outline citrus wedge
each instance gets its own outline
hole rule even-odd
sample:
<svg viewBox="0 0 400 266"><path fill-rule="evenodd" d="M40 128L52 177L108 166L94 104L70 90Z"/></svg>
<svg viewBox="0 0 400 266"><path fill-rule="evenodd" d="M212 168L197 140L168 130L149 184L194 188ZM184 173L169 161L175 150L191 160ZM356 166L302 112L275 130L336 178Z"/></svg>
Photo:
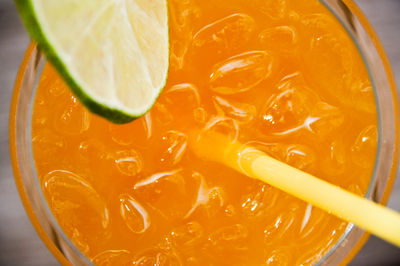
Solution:
<svg viewBox="0 0 400 266"><path fill-rule="evenodd" d="M102 116L115 123L125 123L143 115L151 108L166 83L169 62L168 17L167 0L15 0L19 11L26 28L48 59L58 71L74 93L89 110Z"/></svg>

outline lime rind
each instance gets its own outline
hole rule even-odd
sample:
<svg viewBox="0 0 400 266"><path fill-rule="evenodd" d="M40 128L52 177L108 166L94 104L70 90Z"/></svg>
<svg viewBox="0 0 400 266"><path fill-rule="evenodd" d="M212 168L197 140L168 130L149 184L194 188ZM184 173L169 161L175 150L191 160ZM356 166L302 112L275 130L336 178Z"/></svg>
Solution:
<svg viewBox="0 0 400 266"><path fill-rule="evenodd" d="M143 109L138 112L129 113L122 109L125 108L116 108L110 107L111 104L104 103L88 94L84 88L77 82L77 80L71 72L54 47L46 36L35 11L33 1L31 0L14 0L25 27L40 49L45 55L47 59L54 67L80 101L83 104L92 112L99 115L116 124L121 124L130 122L144 115L152 107L166 84L169 64L169 60L167 60L166 71L161 85L156 91L152 98ZM167 32L167 41L169 41L169 32ZM168 20L168 11L166 15Z"/></svg>

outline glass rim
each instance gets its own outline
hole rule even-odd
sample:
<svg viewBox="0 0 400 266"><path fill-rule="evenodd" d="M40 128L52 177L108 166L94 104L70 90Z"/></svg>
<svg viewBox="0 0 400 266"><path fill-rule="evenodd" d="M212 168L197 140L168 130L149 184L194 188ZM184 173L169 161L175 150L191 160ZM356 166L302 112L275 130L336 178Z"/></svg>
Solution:
<svg viewBox="0 0 400 266"><path fill-rule="evenodd" d="M26 72L29 63L35 55L36 45L32 42L27 50L17 76L14 88L11 104L9 129L10 141L10 151L12 164L15 178L18 190L25 209L33 225L47 247L61 264L70 263L61 250L61 247L57 246L51 238L45 231L37 218L27 194L21 174L20 165L18 161L16 136L17 120L17 111L22 85ZM391 90L391 96L393 103L395 126L395 132L394 151L390 169L390 173L382 196L379 203L386 204L398 170L399 150L399 112L397 92L393 75L391 71L390 65L382 46L371 26L361 11L352 0L337 0L345 3L347 6L356 17L371 39L377 52L381 59L385 68L385 73L388 79ZM42 203L48 213L48 217L52 220L52 224L57 230L74 252L80 256L86 263L91 264L90 260L78 249L66 235L54 217L42 192L37 174L34 170L36 181L41 197ZM334 253L348 236L354 227L350 224L335 245L328 250L320 260L318 264L324 263L327 258ZM342 261L345 265L349 261L356 255L368 238L368 234L363 233L351 250ZM381 139L378 140L378 151L376 156L375 168L379 162L379 152ZM32 157L31 160L35 169L31 145L29 145L30 148L29 152ZM366 198L372 193L370 183ZM376 173L376 168L371 179L371 184L375 177ZM353 38L353 40L362 56L364 51L360 50ZM328 8L335 17L340 21L336 15ZM378 112L381 107L377 105ZM324 4L325 0L319 0ZM374 86L374 92L378 89ZM28 114L31 115L31 109ZM29 133L31 128L29 124ZM33 108L31 103L30 109ZM36 86L33 90L35 92ZM366 67L368 68L367 62Z"/></svg>

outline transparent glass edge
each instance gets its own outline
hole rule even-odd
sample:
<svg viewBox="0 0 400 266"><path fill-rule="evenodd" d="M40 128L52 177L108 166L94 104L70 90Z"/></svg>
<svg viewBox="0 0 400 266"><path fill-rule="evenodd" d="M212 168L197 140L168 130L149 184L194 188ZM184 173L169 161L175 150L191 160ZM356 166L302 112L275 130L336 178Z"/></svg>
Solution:
<svg viewBox="0 0 400 266"><path fill-rule="evenodd" d="M377 83L375 78L372 72L368 59L356 37L351 29L349 29L347 25L342 18L334 9L329 2L335 1L340 2L348 9L347 5L340 0L319 0L319 2L327 8L331 14L333 14L340 23L347 33L352 40L358 51L363 61L368 73L368 76L371 82L373 88L374 98L376 106L377 115L378 131L377 152L376 152L374 168L371 177L367 190L364 196L366 198L371 198L376 182L378 178L378 167L381 163L382 145L382 136L383 136L381 104L379 100L379 96L377 92ZM345 231L336 243L335 245L330 248L316 265L321 265L327 261L344 242L353 231L356 227L352 223L348 223L348 225ZM356 21L354 22L360 23L357 17L353 15L352 19ZM358 236L358 240L362 237L363 233ZM398 166L397 170L398 172L400 168ZM371 37L367 34L369 39ZM377 48L374 46L375 50Z"/></svg>
<svg viewBox="0 0 400 266"><path fill-rule="evenodd" d="M27 124L27 136L28 150L29 158L35 185L39 195L41 201L42 201L46 214L50 220L51 225L55 227L56 233L55 233L57 238L60 235L67 245L78 255L81 260L88 265L93 265L90 261L75 245L67 236L64 231L59 224L57 220L54 216L47 201L45 197L40 183L40 179L37 173L36 163L35 163L33 151L33 145L32 141L33 137L32 132L32 122L34 107L34 103L36 96L38 85L40 81L41 74L46 63L46 60L41 59L40 65L37 69L37 73L35 75L35 80L30 101L27 116L28 114ZM60 243L55 243L60 241L57 239L52 239L53 242L59 249L64 255L66 255ZM37 55L39 57L43 55L36 45ZM69 260L67 256L65 257Z"/></svg>
<svg viewBox="0 0 400 266"><path fill-rule="evenodd" d="M35 80L35 85L32 91L32 96L30 100L28 115L28 132L27 136L28 140L28 150L30 157L30 161L33 172L36 187L39 193L40 197L48 216L50 219L52 224L63 239L70 247L73 251L77 253L83 261L89 265L93 265L85 255L81 253L67 236L59 225L56 219L51 211L47 201L43 193L37 172L36 165L33 157L32 136L32 117L37 86L40 79L39 71L36 75ZM379 129L377 151L374 169L368 189L365 195L367 198L371 196L373 189L373 185L377 178L377 170L378 166L381 162L380 155L382 152L382 124L380 119L381 115L381 104L379 103L375 78L371 73L371 68L356 38L343 21L341 17L330 7L328 2L331 0L319 0L336 18L341 24L348 34L357 48L367 69L369 77L371 81L375 98L375 102L377 107L378 125L378 131ZM345 231L333 247L327 252L316 265L320 265L335 252L337 248L341 246L346 238L354 230L354 224L349 223ZM400 173L400 166L398 166L396 172L397 177ZM45 62L42 62L42 69ZM357 17L354 18L358 21Z"/></svg>
<svg viewBox="0 0 400 266"><path fill-rule="evenodd" d="M378 133L377 150L375 157L375 161L374 170L373 170L367 192L365 193L365 197L367 198L371 197L374 182L377 178L377 167L381 161L379 154L383 153L382 152L382 134L383 136L382 120L379 118L382 117L381 110L382 107L379 101L379 96L377 92L377 83L367 59L367 57L364 52L356 38L351 30L349 30L342 18L338 15L328 2L333 1L331 0L319 0L336 18L347 32L349 37L352 39L353 43L356 47L363 61L368 73L369 78L373 87L374 99L376 106L377 117L378 129L379 135ZM344 4L341 0L333 0L334 1L340 2ZM359 22L357 18L355 22Z"/></svg>

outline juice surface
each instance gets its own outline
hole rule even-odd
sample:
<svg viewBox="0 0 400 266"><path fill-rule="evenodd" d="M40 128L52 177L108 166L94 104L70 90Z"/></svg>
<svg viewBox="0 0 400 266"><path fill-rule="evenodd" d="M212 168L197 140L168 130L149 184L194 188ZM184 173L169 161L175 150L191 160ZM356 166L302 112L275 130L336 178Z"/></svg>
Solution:
<svg viewBox="0 0 400 266"><path fill-rule="evenodd" d="M97 265L306 265L318 262L343 234L347 223L259 181L253 180L226 167L197 157L190 144L189 133L210 130L225 134L233 141L238 140L253 146L286 163L361 195L365 193L372 175L377 145L377 114L372 87L358 51L341 25L318 1L280 0L169 0L170 18L170 69L167 86L151 111L145 116L127 125L114 125L86 111L50 66L46 65L40 80L34 104L32 139L35 162L45 196L52 211L64 231L81 251Z"/></svg>

